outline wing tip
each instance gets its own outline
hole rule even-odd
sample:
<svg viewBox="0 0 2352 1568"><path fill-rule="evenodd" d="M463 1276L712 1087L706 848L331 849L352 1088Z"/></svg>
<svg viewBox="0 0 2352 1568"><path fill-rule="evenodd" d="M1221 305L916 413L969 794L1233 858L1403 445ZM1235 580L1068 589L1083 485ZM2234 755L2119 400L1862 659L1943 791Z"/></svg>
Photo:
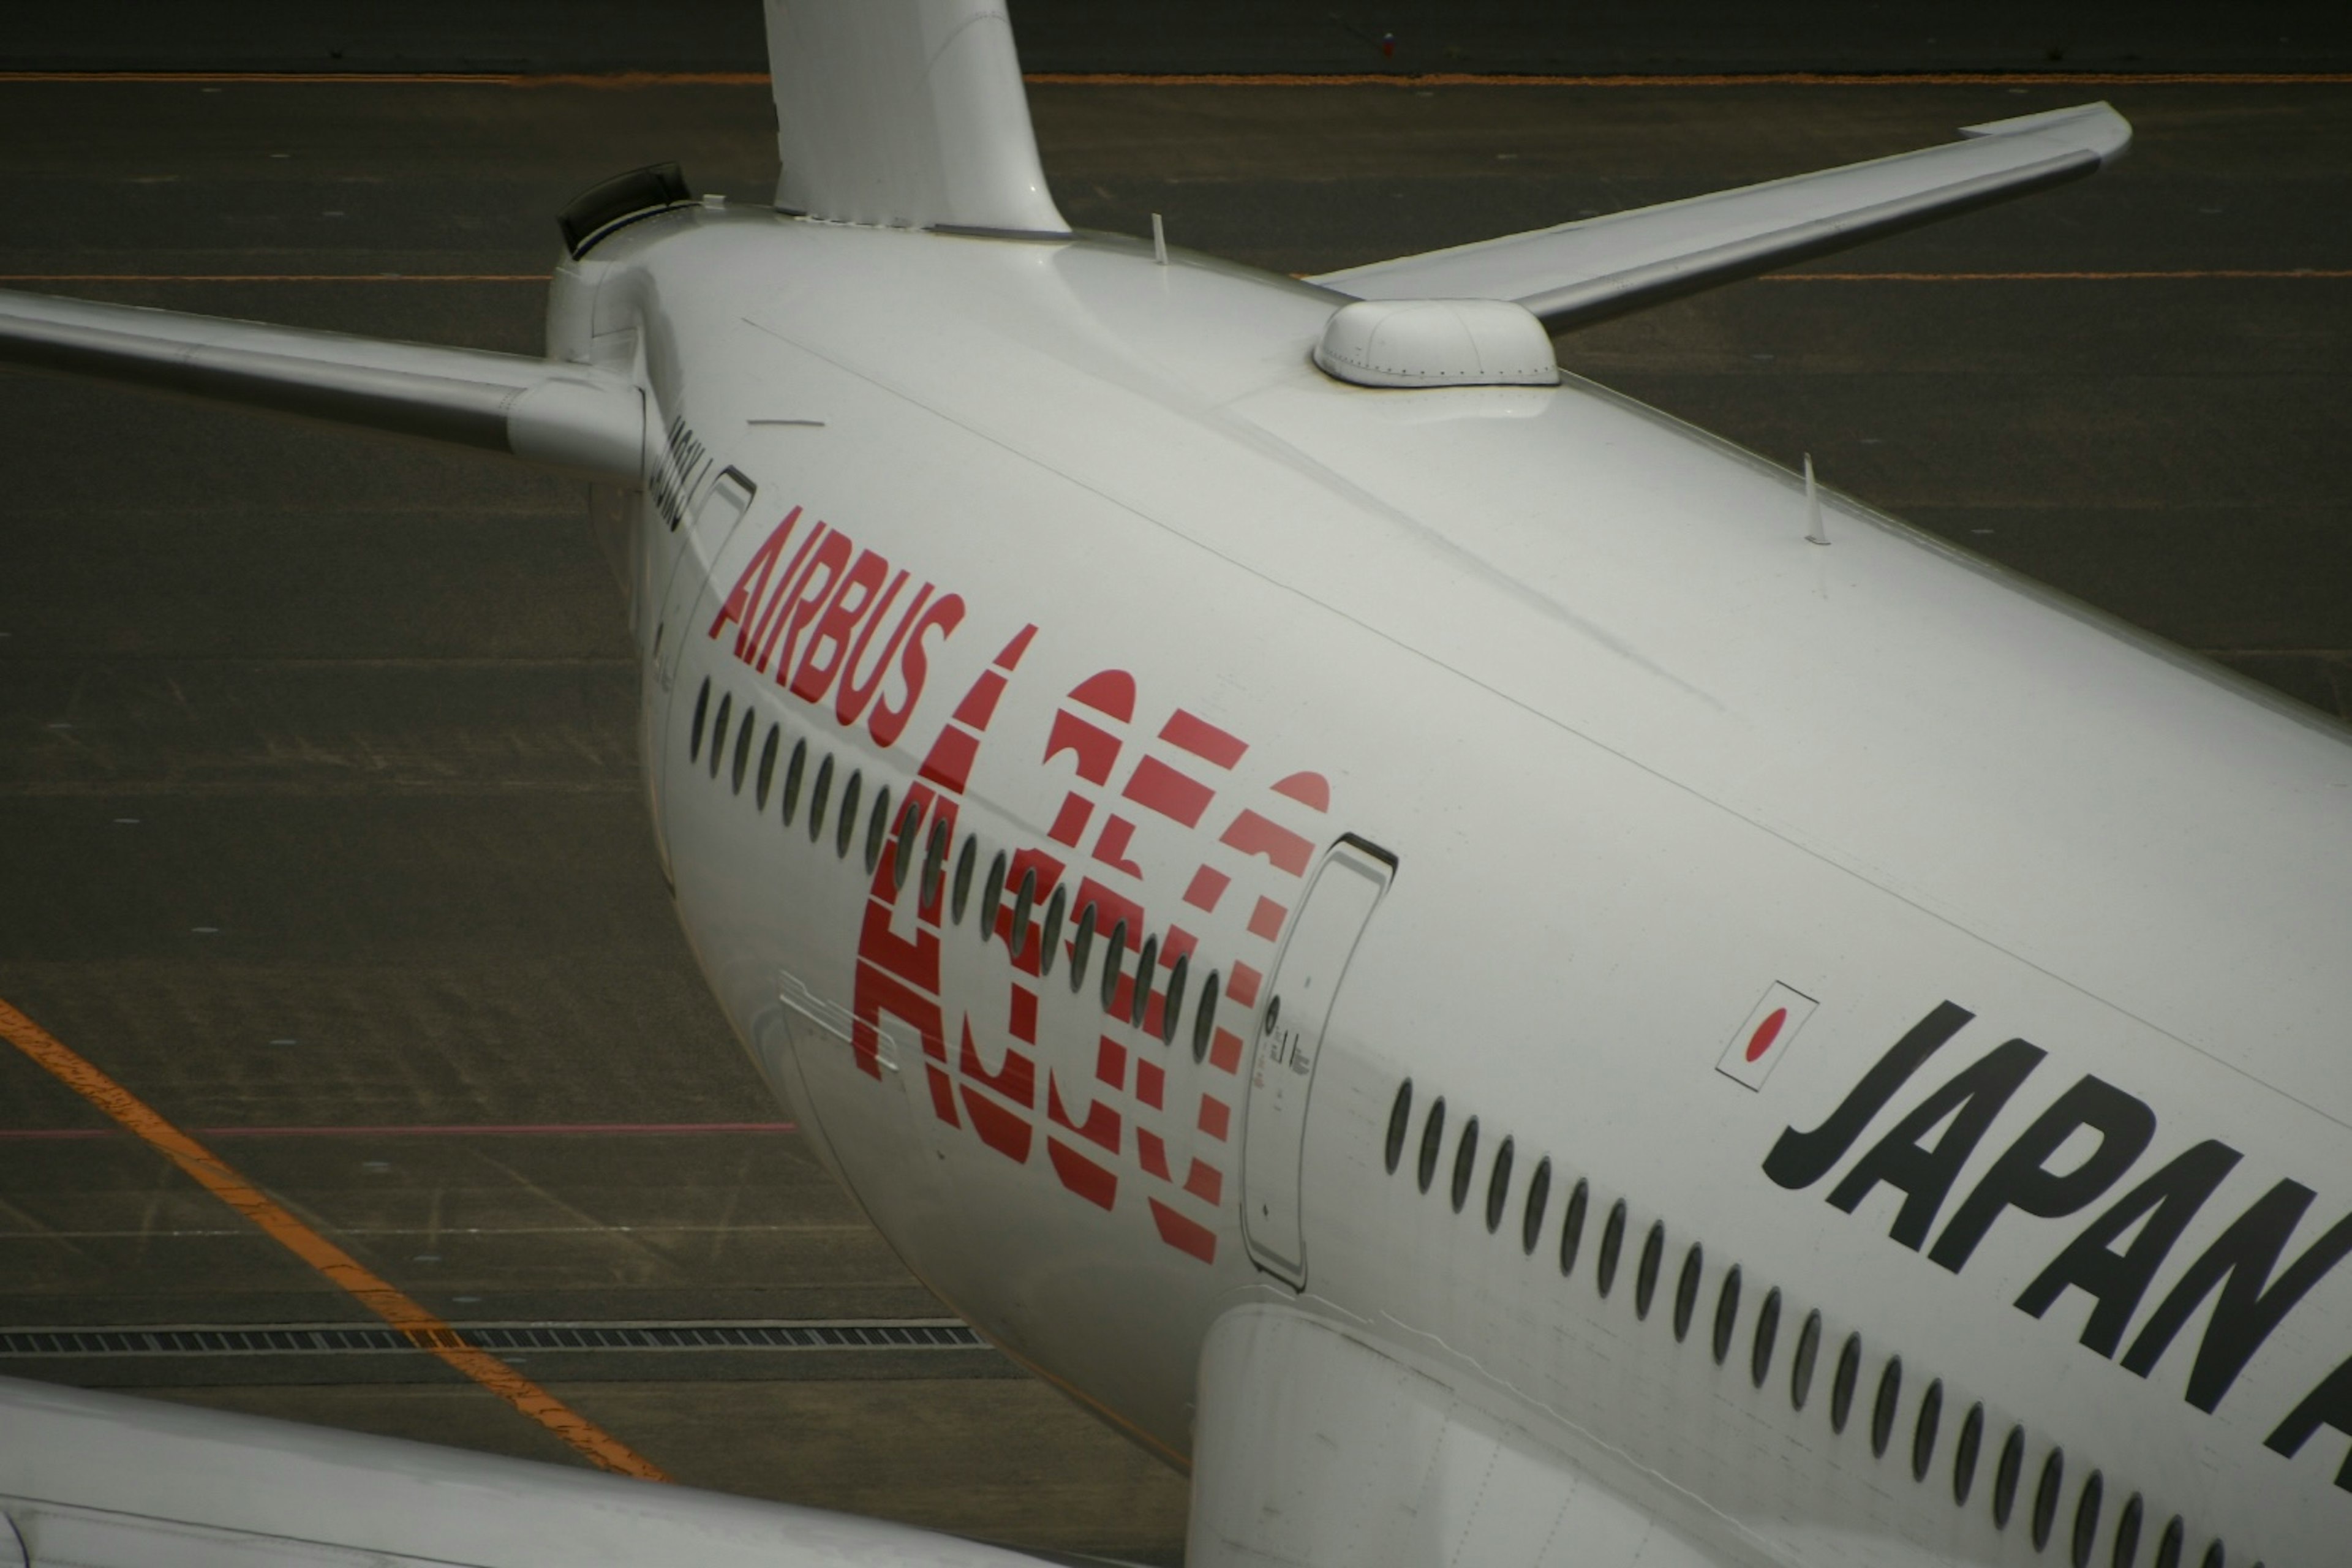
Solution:
<svg viewBox="0 0 2352 1568"><path fill-rule="evenodd" d="M2129 147L2134 133L2129 121L2104 100L1964 127L1958 133L1966 139L2066 132L2064 140L2096 155L2104 167L2120 158Z"/></svg>

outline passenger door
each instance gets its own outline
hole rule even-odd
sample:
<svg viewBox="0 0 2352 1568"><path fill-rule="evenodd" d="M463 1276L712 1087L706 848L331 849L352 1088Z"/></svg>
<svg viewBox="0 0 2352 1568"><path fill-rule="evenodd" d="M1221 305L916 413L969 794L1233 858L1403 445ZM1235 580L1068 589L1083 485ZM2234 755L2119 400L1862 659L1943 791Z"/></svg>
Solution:
<svg viewBox="0 0 2352 1568"><path fill-rule="evenodd" d="M1326 852L1276 961L1254 1046L1244 1115L1242 1172L1244 1231L1250 1254L1259 1267L1302 1289L1307 1276L1301 1205L1301 1163L1309 1097L1328 1022L1345 971L1371 914L1393 875L1394 858L1361 840L1345 837Z"/></svg>

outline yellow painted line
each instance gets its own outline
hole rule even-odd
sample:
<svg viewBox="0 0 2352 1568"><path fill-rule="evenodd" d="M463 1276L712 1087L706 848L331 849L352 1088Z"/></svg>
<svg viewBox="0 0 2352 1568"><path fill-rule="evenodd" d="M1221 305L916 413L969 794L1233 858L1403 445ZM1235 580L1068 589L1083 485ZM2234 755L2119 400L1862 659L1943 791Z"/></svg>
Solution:
<svg viewBox="0 0 2352 1568"><path fill-rule="evenodd" d="M385 1281L259 1190L110 1077L60 1042L5 1000L0 1000L0 1035L69 1089L171 1160L212 1194L423 1349L498 1395L605 1469L649 1480L667 1480L661 1469L494 1356L469 1345L451 1325Z"/></svg>
<svg viewBox="0 0 2352 1568"><path fill-rule="evenodd" d="M2168 72L1978 73L1853 73L1790 72L1653 74L1410 73L1179 73L1038 72L1024 77L1031 84L1100 86L1315 87L1380 86L1419 89L1441 87L1703 88L1784 85L1806 86L2046 85L2080 86L2163 85L2339 85L2352 82L2352 73Z"/></svg>
<svg viewBox="0 0 2352 1568"><path fill-rule="evenodd" d="M1766 275L1759 280L1776 283L1840 282L1927 282L2176 280L2264 280L2352 279L2352 268L2302 268L2260 269L2213 268L2158 270L2042 270L1956 272L1794 272Z"/></svg>
<svg viewBox="0 0 2352 1568"><path fill-rule="evenodd" d="M1024 79L1034 85L1213 87L1314 87L1715 88L1757 86L2228 86L2344 85L2352 82L2352 72L1826 72L1545 74L1541 73L1393 72L1144 73L1143 72L1029 72ZM0 82L395 85L436 84L519 87L560 86L619 89L677 86L767 86L767 72L608 72L604 73L184 71L0 71Z"/></svg>

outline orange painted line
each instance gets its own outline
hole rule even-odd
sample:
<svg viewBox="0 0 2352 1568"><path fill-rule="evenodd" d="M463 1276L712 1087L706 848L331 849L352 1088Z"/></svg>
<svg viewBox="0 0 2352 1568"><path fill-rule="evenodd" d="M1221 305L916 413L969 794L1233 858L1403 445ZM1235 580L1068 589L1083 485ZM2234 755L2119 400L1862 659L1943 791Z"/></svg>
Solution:
<svg viewBox="0 0 2352 1568"><path fill-rule="evenodd" d="M2344 85L2352 82L2352 72L1825 72L1543 74L1539 73L1401 72L1244 73L1032 72L1024 79L1034 85L1226 87L1579 87L1903 86ZM611 72L607 73L187 71L0 71L0 83L92 82L236 84L446 84L519 87L558 86L618 89L671 86L767 86L767 72Z"/></svg>
<svg viewBox="0 0 2352 1568"><path fill-rule="evenodd" d="M196 283L217 284L251 283L445 283L473 284L543 283L550 281L551 274L224 274L26 273L0 275L0 283Z"/></svg>
<svg viewBox="0 0 2352 1568"><path fill-rule="evenodd" d="M2082 270L1951 272L1812 272L1768 274L1759 280L1776 283L1837 282L1944 282L2081 280L2220 280L2352 279L2352 268L2219 269Z"/></svg>
<svg viewBox="0 0 2352 1568"><path fill-rule="evenodd" d="M1024 77L1030 84L1097 86L1313 87L1379 86L1422 89L1439 87L1712 88L1769 85L1822 86L2023 85L2341 85L2352 82L2352 73L2173 72L1986 72L1856 73L1785 72L1673 74L1387 73L1187 73L1037 72Z"/></svg>
<svg viewBox="0 0 2352 1568"><path fill-rule="evenodd" d="M110 1077L58 1040L5 1001L0 999L0 1035L69 1089L171 1160L208 1191L405 1336L410 1342L492 1392L605 1469L650 1480L668 1479L658 1468L494 1356L471 1346L457 1330L366 1268L252 1184Z"/></svg>

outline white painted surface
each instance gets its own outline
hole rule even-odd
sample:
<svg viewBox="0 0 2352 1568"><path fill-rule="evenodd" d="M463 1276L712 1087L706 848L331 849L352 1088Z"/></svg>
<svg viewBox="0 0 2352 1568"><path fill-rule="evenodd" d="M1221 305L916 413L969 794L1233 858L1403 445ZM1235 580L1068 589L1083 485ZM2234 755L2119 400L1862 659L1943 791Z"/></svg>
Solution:
<svg viewBox="0 0 2352 1568"><path fill-rule="evenodd" d="M838 4L817 0L766 0L771 76L779 121L779 208L832 221L897 227L950 226L1059 235L1067 229L1046 188L1036 157L1025 95L1004 8L990 0L908 0L901 4Z"/></svg>
<svg viewBox="0 0 2352 1568"><path fill-rule="evenodd" d="M1402 388L1484 385L1557 385L1560 377L1550 340L1539 321L1523 308L1507 301L1484 300L1358 300L1336 310L1313 353L1316 364L1337 380L1370 387Z"/></svg>

